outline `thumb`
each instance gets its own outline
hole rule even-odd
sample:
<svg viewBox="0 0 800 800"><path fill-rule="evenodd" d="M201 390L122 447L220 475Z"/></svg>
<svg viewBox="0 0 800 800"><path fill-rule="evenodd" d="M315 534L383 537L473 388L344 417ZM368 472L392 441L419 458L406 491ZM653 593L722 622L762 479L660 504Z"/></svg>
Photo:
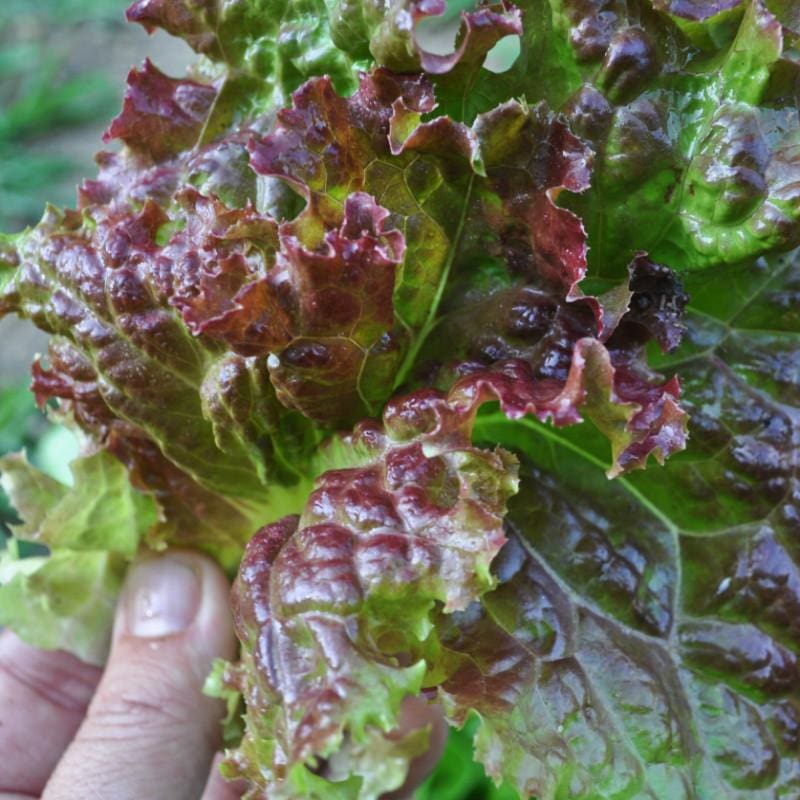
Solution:
<svg viewBox="0 0 800 800"><path fill-rule="evenodd" d="M73 800L77 797L113 798L117 800L196 800L202 793L212 758L219 744L221 703L201 695L202 685L215 657L232 658L235 654L235 640L228 608L228 585L222 572L205 556L181 550L140 561L130 569L115 621L114 638L109 661L82 726L46 786L42 800Z"/></svg>

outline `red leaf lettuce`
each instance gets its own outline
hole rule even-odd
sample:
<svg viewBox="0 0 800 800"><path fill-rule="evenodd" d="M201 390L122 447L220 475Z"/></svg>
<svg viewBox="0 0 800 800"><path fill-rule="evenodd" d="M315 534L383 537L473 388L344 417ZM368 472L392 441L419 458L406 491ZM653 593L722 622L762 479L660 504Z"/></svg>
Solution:
<svg viewBox="0 0 800 800"><path fill-rule="evenodd" d="M788 797L800 793L798 633L798 263L790 250L800 243L797 15L781 0L621 3L536 0L480 6L463 13L451 54L434 52L423 30L446 11L441 2L137 0L128 19L183 37L201 57L188 78L170 78L148 63L130 74L123 109L106 133L123 148L98 156L99 175L81 186L75 211L49 208L36 228L0 238L0 312L24 315L52 335L48 357L33 366L33 391L86 437L73 489L50 484L19 460L6 461L3 480L25 522L15 535L49 545L51 555L26 563L9 550L0 564L0 620L43 647L74 646L82 656L102 660L109 620L84 613L95 590L109 609L129 558L140 548L177 544L203 548L236 574L231 602L243 651L237 664L220 664L210 683L216 693L245 702L244 732L227 755L224 772L248 780L250 798L374 798L403 785L409 760L426 748L427 732L393 733L403 698L416 693L441 703L454 726L477 716L476 755L492 777L536 798ZM520 56L500 75L484 68L487 54L517 36ZM81 508L101 472L109 489L59 535L67 508ZM107 528L115 514L126 521L122 539Z"/></svg>

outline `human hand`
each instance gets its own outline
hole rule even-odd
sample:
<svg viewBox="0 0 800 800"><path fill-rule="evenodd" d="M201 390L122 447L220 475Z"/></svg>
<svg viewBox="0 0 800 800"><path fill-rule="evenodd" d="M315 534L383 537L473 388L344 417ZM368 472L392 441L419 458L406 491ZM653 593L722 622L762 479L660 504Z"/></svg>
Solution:
<svg viewBox="0 0 800 800"><path fill-rule="evenodd" d="M139 561L129 572L117 612L110 657L104 670L87 665L65 652L42 652L26 645L10 632L0 633L0 800L77 800L231 800L242 796L242 787L225 782L218 773L222 704L200 693L214 658L235 659L236 642L230 618L227 581L217 566L204 556L182 550ZM441 716L422 701L411 698L401 711L401 728L408 730L431 724L431 750L413 763L406 786L391 798L407 798L439 758L447 731Z"/></svg>

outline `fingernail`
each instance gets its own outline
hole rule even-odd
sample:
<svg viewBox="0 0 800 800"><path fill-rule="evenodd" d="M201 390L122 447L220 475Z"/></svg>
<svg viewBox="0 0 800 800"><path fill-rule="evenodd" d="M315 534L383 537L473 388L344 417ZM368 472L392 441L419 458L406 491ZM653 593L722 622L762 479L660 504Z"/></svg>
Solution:
<svg viewBox="0 0 800 800"><path fill-rule="evenodd" d="M200 577L191 566L173 555L169 554L158 558L151 558L135 564L129 572L124 593L124 615L127 632L133 636L151 638L162 637L181 632L190 626L200 608L201 594Z"/></svg>

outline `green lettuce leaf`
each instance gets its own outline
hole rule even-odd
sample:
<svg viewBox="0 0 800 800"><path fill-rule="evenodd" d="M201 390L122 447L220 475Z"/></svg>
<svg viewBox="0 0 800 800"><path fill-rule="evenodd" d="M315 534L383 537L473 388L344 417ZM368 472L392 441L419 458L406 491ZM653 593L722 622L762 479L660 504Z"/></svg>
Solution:
<svg viewBox="0 0 800 800"><path fill-rule="evenodd" d="M703 268L794 247L800 242L800 203L796 189L800 146L798 116L795 100L797 23L784 3L753 0L688 3L655 2L633 6L553 0L521 0L516 6L481 6L478 12L464 12L454 54L436 57L419 49L416 30L423 21L444 12L444 3L422 3L406 0L385 6L346 2L335 5L333 20L342 20L356 51L361 47L359 36L369 37L369 48L379 64L404 71L421 69L432 74L440 105L456 119L468 123L510 97L523 97L532 103L542 100L566 115L574 131L590 144L597 156L591 190L568 202L582 216L590 237L592 267L600 274L619 277L632 257L642 249L674 269ZM520 33L520 54L509 70L499 76L481 67L487 51L500 37ZM465 58L464 49L480 41L484 45Z"/></svg>
<svg viewBox="0 0 800 800"><path fill-rule="evenodd" d="M577 3L566 4L571 47L559 63L571 66L570 96L550 101L563 107L576 132L589 142L598 156L592 190L572 205L587 223L594 265L599 274L618 275L634 252L641 249L675 269L714 267L797 246L800 241L800 199L796 190L800 149L798 114L791 89L798 73L794 50L796 36L758 0L735 3L654 3L655 11L639 17L617 10L605 17ZM553 20L565 21L553 7Z"/></svg>
<svg viewBox="0 0 800 800"><path fill-rule="evenodd" d="M47 546L49 555L19 559L15 539L0 558L0 625L8 626L32 645L48 649L64 649L91 663L102 664L107 654L116 599L128 561L133 557L142 539L158 524L159 510L154 499L131 488L125 467L104 450L92 455L80 457L70 464L74 483L68 487L31 466L21 454L0 458L0 482L24 522L12 528L16 539Z"/></svg>

